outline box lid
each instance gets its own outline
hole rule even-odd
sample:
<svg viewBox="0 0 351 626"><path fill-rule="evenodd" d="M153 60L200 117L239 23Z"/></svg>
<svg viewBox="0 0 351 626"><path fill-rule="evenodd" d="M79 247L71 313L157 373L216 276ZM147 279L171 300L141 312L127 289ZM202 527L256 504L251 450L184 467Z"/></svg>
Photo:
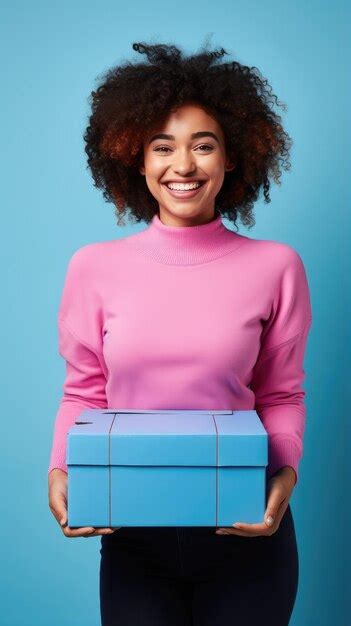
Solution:
<svg viewBox="0 0 351 626"><path fill-rule="evenodd" d="M68 432L67 465L86 465L171 466L243 466L268 465L268 444L266 431L255 410L218 410L151 410L119 409L85 409Z"/></svg>

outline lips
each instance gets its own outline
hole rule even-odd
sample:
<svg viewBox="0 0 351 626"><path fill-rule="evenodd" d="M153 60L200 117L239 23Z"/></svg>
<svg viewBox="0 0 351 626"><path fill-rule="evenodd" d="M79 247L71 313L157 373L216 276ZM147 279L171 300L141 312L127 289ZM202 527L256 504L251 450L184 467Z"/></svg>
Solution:
<svg viewBox="0 0 351 626"><path fill-rule="evenodd" d="M162 184L168 184L172 183L185 184L198 183L202 183L207 182L203 179L189 179L183 180L169 179L171 180L162 181Z"/></svg>
<svg viewBox="0 0 351 626"><path fill-rule="evenodd" d="M180 199L190 199L196 196L204 187L207 181L196 180L198 181L186 181L189 182L197 182L201 183L199 187L195 189L185 190L178 190L170 189L166 183L161 183L166 190L172 197ZM179 182L177 181L167 181L168 183L173 182Z"/></svg>

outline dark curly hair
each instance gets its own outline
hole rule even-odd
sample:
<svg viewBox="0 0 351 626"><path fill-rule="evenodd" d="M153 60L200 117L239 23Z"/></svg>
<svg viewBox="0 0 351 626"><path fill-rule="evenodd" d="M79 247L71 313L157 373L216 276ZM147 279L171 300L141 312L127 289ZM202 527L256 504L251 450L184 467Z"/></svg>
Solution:
<svg viewBox="0 0 351 626"><path fill-rule="evenodd" d="M169 114L187 102L197 103L221 125L225 139L226 155L236 163L235 169L226 173L220 192L216 196L215 209L235 224L239 214L242 223L250 228L254 225L253 207L262 186L266 204L271 201L269 194L270 176L280 186L281 166L286 170L290 169L289 152L292 141L281 125L281 117L272 110L274 103L286 110L286 105L278 101L267 81L256 67L248 67L236 61L224 63L217 60L227 53L223 48L212 52L203 46L198 54L186 57L175 45L133 43L134 50L147 56L147 62L134 64L129 61L110 69L102 75L102 81L95 91L91 92L89 99L92 111L84 136L85 148L95 187L102 188L105 201L114 203L117 223L124 225L123 216L128 206L135 222L150 222L159 209L157 201L150 192L138 168L143 156L143 140L153 127L166 120Z"/></svg>

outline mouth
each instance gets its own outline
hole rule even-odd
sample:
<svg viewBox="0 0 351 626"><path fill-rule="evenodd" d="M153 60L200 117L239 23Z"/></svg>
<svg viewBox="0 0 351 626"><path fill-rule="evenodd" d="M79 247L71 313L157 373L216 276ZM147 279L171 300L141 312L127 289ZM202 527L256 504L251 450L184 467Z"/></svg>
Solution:
<svg viewBox="0 0 351 626"><path fill-rule="evenodd" d="M174 183L176 182L160 183L167 191L171 196L177 198L190 199L196 196L202 189L205 185L207 181L201 180L189 183Z"/></svg>

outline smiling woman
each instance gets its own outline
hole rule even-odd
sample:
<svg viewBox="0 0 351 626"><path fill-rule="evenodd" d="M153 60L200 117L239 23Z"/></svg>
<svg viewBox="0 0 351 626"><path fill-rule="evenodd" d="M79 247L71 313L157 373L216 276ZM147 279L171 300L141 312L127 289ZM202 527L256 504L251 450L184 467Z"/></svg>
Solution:
<svg viewBox="0 0 351 626"><path fill-rule="evenodd" d="M289 245L271 240L256 240L225 227L221 217L253 227L253 206L262 188L266 203L269 199L270 178L279 183L280 167L288 168L290 140L272 107L278 102L256 67L249 68L236 61L219 63L225 49L184 57L176 46L133 44L133 49L147 55L147 63L127 63L109 70L92 96L92 111L84 137L88 163L96 186L102 189L106 200L114 203L119 225L128 208L130 217L148 223L147 228L129 236L85 245L74 253L69 264L58 315L60 353L67 363L63 398L57 414L49 472L50 507L68 537L101 535L100 588L102 626L122 625L145 626L229 626L234 624L287 626L295 600L298 576L298 557L293 518L289 500L298 478L305 418L303 356L312 319L308 285L301 257ZM236 518L229 527L144 527L135 501L135 526L116 529L67 527L67 468L65 456L68 428L85 408L126 408L131 409L256 410L269 436L265 518L255 525Z"/></svg>
<svg viewBox="0 0 351 626"><path fill-rule="evenodd" d="M220 62L221 57L228 54L222 47L219 51L210 52L205 47L198 54L187 57L175 46L162 44L154 45L135 43L132 49L147 56L147 63L128 63L110 68L101 78L99 86L91 94L92 113L84 136L89 165L96 186L102 189L105 200L114 204L118 225L124 225L123 217L128 212L133 221L149 223L160 208L165 210L164 216L169 224L182 224L185 217L190 225L199 223L209 217L213 208L234 223L239 216L242 223L250 228L254 225L253 207L262 189L265 202L269 202L270 179L280 185L281 168L290 169L289 152L292 142L282 126L280 116L273 110L275 105L281 106L268 83L256 67L248 67L236 61ZM198 190L170 187L169 182L189 182L200 181L204 183ZM199 213L200 203L204 212L200 220Z"/></svg>
<svg viewBox="0 0 351 626"><path fill-rule="evenodd" d="M222 187L225 173L235 167L226 159L225 140L222 130L215 117L211 116L199 105L188 103L170 113L165 123L160 126L161 132L146 137L143 144L143 163L139 168L140 173L146 176L147 187L158 202L160 214L164 223L176 226L196 225L210 220L214 214L216 197Z"/></svg>

